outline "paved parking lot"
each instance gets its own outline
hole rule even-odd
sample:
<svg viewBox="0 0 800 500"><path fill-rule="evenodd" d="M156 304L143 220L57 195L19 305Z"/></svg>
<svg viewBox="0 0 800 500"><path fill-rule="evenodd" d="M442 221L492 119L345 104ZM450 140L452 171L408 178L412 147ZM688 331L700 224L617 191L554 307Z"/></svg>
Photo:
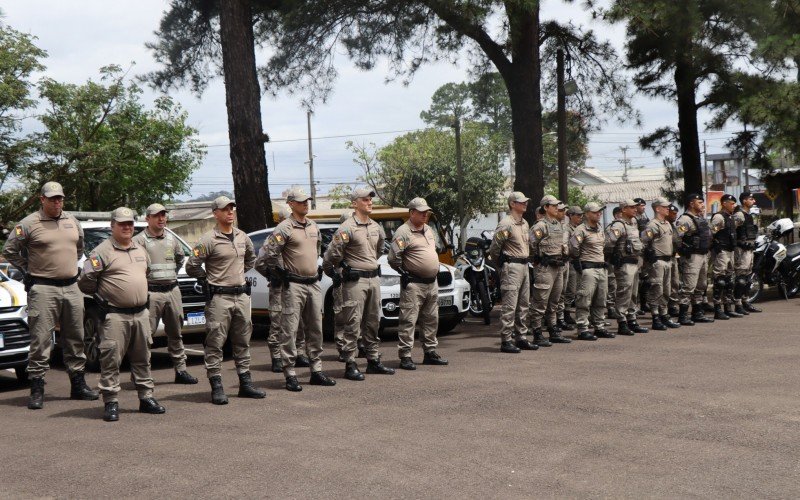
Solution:
<svg viewBox="0 0 800 500"><path fill-rule="evenodd" d="M11 372L0 372L1 454L0 497L414 497L797 497L800 493L800 373L798 369L800 300L765 302L765 313L738 320L594 342L579 342L515 355L499 354L496 324L466 323L441 340L440 352L451 360L451 367L426 367L392 376L370 376L362 383L343 380L343 365L334 361L333 348L326 343L325 368L339 383L334 388L306 387L300 394L284 391L282 376L268 372L269 359L263 338L255 346L253 368L256 383L269 391L265 401L235 398L237 383L232 361L224 362L224 382L231 398L229 406L213 407L199 356L192 359L190 371L202 379L198 386L173 386L168 356L160 350L153 355L157 398L168 408L165 416L140 415L130 381L123 386L120 423L102 422L102 403L68 400L68 379L60 366L49 373L44 410L26 410L27 388L18 386ZM394 341L384 343L384 357L396 368Z"/></svg>

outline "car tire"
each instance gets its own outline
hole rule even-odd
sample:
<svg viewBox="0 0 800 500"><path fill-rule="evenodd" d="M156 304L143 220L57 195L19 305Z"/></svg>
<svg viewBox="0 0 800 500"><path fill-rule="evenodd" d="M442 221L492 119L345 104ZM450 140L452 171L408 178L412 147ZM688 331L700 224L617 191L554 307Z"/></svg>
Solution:
<svg viewBox="0 0 800 500"><path fill-rule="evenodd" d="M100 313L96 305L88 305L85 310L84 321L84 352L86 356L86 370L92 372L100 372L100 355L99 351L100 335Z"/></svg>
<svg viewBox="0 0 800 500"><path fill-rule="evenodd" d="M17 379L20 383L27 383L29 379L27 371L27 365L25 366L15 367L15 372Z"/></svg>
<svg viewBox="0 0 800 500"><path fill-rule="evenodd" d="M462 319L457 317L457 318L441 320L438 325L438 329L437 334L441 335L449 333L454 329L461 323Z"/></svg>

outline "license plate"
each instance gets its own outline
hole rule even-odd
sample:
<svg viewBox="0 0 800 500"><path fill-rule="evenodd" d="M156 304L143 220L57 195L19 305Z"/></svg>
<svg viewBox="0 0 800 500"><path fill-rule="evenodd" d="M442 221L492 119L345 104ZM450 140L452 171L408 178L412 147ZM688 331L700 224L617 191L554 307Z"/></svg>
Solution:
<svg viewBox="0 0 800 500"><path fill-rule="evenodd" d="M4 335L2 334L0 334L0 349L3 349L4 347Z"/></svg>
<svg viewBox="0 0 800 500"><path fill-rule="evenodd" d="M187 313L187 325L204 325L206 322L204 312L197 312L193 313Z"/></svg>
<svg viewBox="0 0 800 500"><path fill-rule="evenodd" d="M447 297L440 297L438 300L438 306L441 307L445 307L452 306L453 304L453 299L452 295Z"/></svg>

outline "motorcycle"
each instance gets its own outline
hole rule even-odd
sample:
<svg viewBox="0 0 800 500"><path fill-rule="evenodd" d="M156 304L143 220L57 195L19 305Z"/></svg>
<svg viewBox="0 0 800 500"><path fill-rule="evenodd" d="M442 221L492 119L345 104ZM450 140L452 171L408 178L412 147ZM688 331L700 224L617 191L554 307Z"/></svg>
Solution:
<svg viewBox="0 0 800 500"><path fill-rule="evenodd" d="M458 254L455 263L456 268L470 285L471 289L469 311L472 316L483 318L485 326L492 322L489 316L495 302L499 302L499 276L496 270L486 263L486 253L491 243L491 238L487 238L485 230L480 237L472 237L467 240L464 252Z"/></svg>
<svg viewBox="0 0 800 500"><path fill-rule="evenodd" d="M753 303L760 295L765 285L776 286L785 300L795 296L800 290L800 242L787 245L775 241L793 232L794 224L791 219L785 218L774 221L766 229L766 233L757 237L753 260L753 269L750 279L751 286L747 293L748 300Z"/></svg>

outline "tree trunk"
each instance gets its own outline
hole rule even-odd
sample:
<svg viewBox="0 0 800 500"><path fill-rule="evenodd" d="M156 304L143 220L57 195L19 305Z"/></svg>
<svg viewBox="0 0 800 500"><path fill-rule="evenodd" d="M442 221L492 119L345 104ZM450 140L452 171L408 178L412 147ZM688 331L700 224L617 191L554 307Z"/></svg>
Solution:
<svg viewBox="0 0 800 500"><path fill-rule="evenodd" d="M691 63L679 60L675 70L675 80L677 93L678 113L678 123L682 168L683 166L684 188L685 193L703 193L703 187L702 170L697 120L696 89Z"/></svg>
<svg viewBox="0 0 800 500"><path fill-rule="evenodd" d="M229 132L230 154L237 210L238 225L241 230L248 232L274 226L268 185L260 104L260 89L256 71L254 40L250 0L227 0L220 3L220 30Z"/></svg>

